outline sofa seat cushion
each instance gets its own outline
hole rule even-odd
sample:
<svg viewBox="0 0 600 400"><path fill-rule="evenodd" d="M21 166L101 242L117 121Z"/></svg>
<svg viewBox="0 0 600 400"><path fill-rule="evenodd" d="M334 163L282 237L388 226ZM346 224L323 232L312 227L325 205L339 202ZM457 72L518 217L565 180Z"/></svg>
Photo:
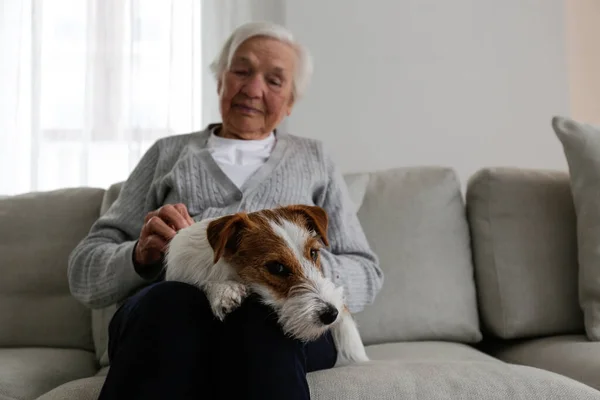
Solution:
<svg viewBox="0 0 600 400"><path fill-rule="evenodd" d="M87 351L75 349L29 348L1 348L0 353L0 400L17 400L34 399L53 388L75 379L94 375L98 369L94 353Z"/></svg>
<svg viewBox="0 0 600 400"><path fill-rule="evenodd" d="M588 386L561 375L531 367L512 365L500 362L478 361L461 362L424 360L419 361L381 360L358 366L351 366L310 373L308 378L313 400L391 399L414 400L426 399L431 400L502 400L525 399L529 400L600 399L600 392Z"/></svg>
<svg viewBox="0 0 600 400"><path fill-rule="evenodd" d="M35 400L97 400L103 384L105 380L105 376L95 376L93 377L78 379L64 384L44 394Z"/></svg>
<svg viewBox="0 0 600 400"><path fill-rule="evenodd" d="M582 335L567 335L528 340L510 344L503 344L492 351L493 355L507 362L541 368L567 376L600 390L600 344L590 341L586 336Z"/></svg>
<svg viewBox="0 0 600 400"><path fill-rule="evenodd" d="M421 360L375 360L363 365L357 365L310 373L308 377L312 400L356 400L360 399L445 400L455 399L472 400L511 400L515 399L540 400L568 399L573 400L600 400L600 392L588 386L561 375L531 367L512 365L498 361L491 362L483 356L482 361L470 361L434 360L433 352L435 345L426 351L427 355ZM68 383L42 396L37 400L63 400L68 399L95 400L100 392L105 377L97 376ZM420 358L416 352L408 358ZM415 348L404 347L410 352ZM394 348L400 351L402 346ZM476 354L465 350L470 355Z"/></svg>
<svg viewBox="0 0 600 400"><path fill-rule="evenodd" d="M481 361L500 362L499 360L476 349L468 345L458 343L448 342L425 341L423 342L405 342L391 343L367 346L366 349L368 355L371 360L390 360L413 361Z"/></svg>

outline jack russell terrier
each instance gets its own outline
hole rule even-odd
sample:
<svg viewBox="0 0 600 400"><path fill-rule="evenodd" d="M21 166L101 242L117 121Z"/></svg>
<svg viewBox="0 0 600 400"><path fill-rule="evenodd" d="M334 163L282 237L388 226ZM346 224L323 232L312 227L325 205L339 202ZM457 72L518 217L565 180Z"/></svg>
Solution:
<svg viewBox="0 0 600 400"><path fill-rule="evenodd" d="M326 236L328 220L325 210L316 206L294 205L248 213L243 212L216 218L205 219L179 231L171 241L166 253L166 280L179 281L196 286L206 294L214 315L221 320L239 305L251 291L259 295L262 301L273 308L285 333L300 340L309 341L318 338L330 328L338 354L336 366L368 361L358 329L344 302L343 287L337 287L323 275L320 260L320 248L330 245Z"/></svg>

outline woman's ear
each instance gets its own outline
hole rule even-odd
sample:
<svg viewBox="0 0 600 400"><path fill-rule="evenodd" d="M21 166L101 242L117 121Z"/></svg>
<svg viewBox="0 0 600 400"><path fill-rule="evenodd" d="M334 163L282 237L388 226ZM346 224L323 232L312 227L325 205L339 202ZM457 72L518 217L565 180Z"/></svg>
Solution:
<svg viewBox="0 0 600 400"><path fill-rule="evenodd" d="M286 113L288 117L291 115L293 107L295 102L295 98L294 94L292 94L288 102Z"/></svg>

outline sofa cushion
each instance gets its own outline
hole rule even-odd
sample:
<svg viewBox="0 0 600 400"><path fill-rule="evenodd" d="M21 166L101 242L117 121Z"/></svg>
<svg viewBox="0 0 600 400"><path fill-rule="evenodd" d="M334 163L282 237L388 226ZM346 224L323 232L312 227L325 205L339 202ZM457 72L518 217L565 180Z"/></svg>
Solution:
<svg viewBox="0 0 600 400"><path fill-rule="evenodd" d="M58 386L75 379L91 376L96 372L97 366L93 352L73 349L27 348L2 348L0 352L0 400L19 400L34 399L46 392Z"/></svg>
<svg viewBox="0 0 600 400"><path fill-rule="evenodd" d="M0 282L0 346L45 346L93 349L90 311L71 296L67 278L68 255L77 244L87 233L98 216L103 193L102 189L78 188L24 194L0 200L0 269L2 276Z"/></svg>
<svg viewBox="0 0 600 400"><path fill-rule="evenodd" d="M560 375L534 368L493 362L415 361L385 360L359 366L352 366L310 373L308 377L312 398L320 400L386 399L411 400L423 399L432 400L448 400L452 399L471 400L500 400L525 399L529 400L600 399L600 392L581 383Z"/></svg>
<svg viewBox="0 0 600 400"><path fill-rule="evenodd" d="M594 341L587 340L587 336L583 335L567 335L517 341L513 343L500 343L490 353L501 360L511 363L535 367L555 372L572 378L600 390L600 346Z"/></svg>
<svg viewBox="0 0 600 400"><path fill-rule="evenodd" d="M105 380L104 376L97 377L93 377L78 379L64 384L44 394L35 400L97 400L99 396L102 386Z"/></svg>
<svg viewBox="0 0 600 400"><path fill-rule="evenodd" d="M500 362L499 360L468 345L459 343L433 341L424 341L422 342L403 342L389 343L366 346L367 353L370 359L375 360L391 360L414 361L451 361L462 362L477 361Z"/></svg>
<svg viewBox="0 0 600 400"><path fill-rule="evenodd" d="M600 392L581 383L551 372L529 367L512 365L500 362L476 361L465 362L445 361L417 361L381 360L362 365L357 365L309 373L307 376L312 400L355 400L364 399L419 400L423 399L432 400L515 400L519 399L536 400L600 400ZM101 377L93 377L68 383L42 396L37 400L63 400L67 399L92 400L97 398L105 378Z"/></svg>
<svg viewBox="0 0 600 400"><path fill-rule="evenodd" d="M600 126L596 127L559 116L552 119L552 126L563 147L569 167L571 188L574 201L577 220L578 254L579 268L579 299L584 314L586 332L589 338L596 341L600 340L600 190Z"/></svg>
<svg viewBox="0 0 600 400"><path fill-rule="evenodd" d="M355 208L354 211L356 212L361 208L362 204L365 194L367 190L369 179L369 174L365 173L354 173L350 174L345 174L344 177L345 183L348 189L348 193Z"/></svg>
<svg viewBox="0 0 600 400"><path fill-rule="evenodd" d="M577 248L575 215L567 174L563 172L506 168L486 168L477 172L468 182L466 196L483 330L490 334L505 339L557 334L578 333L583 330L583 317L578 303L577 272Z"/></svg>
<svg viewBox="0 0 600 400"><path fill-rule="evenodd" d="M439 340L463 342L478 342L481 338L479 325L468 229L460 185L454 172L450 169L434 167L407 167L371 173L358 215L370 244L379 257L385 280L381 291L373 304L357 315L358 326L366 344L413 340Z"/></svg>

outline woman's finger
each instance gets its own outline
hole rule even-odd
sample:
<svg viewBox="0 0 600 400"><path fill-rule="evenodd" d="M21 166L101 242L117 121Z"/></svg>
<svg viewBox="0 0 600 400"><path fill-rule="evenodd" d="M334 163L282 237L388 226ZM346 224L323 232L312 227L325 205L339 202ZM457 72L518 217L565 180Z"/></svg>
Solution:
<svg viewBox="0 0 600 400"><path fill-rule="evenodd" d="M168 225L172 227L176 231L186 228L189 224L187 220L174 205L168 205L160 208L158 212L158 216Z"/></svg>
<svg viewBox="0 0 600 400"><path fill-rule="evenodd" d="M145 224L143 233L145 233L145 236L150 236L154 234L159 236L166 241L169 241L175 236L176 232L173 228L171 228L161 217L157 216L149 219L147 223Z"/></svg>
<svg viewBox="0 0 600 400"><path fill-rule="evenodd" d="M182 203L177 203L179 204L175 204L174 206L184 218L185 218L189 225L187 226L194 224L194 221L189 214L187 207Z"/></svg>
<svg viewBox="0 0 600 400"><path fill-rule="evenodd" d="M154 217L158 215L158 211L157 210L147 213L144 219L144 224L147 224L149 220L153 217Z"/></svg>

